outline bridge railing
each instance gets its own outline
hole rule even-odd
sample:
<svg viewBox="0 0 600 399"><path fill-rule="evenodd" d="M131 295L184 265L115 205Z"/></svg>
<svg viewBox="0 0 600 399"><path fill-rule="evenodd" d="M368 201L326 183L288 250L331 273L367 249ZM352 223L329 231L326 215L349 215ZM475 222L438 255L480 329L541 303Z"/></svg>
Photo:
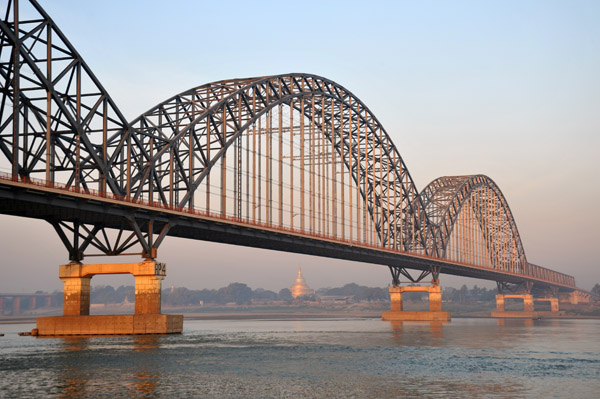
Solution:
<svg viewBox="0 0 600 399"><path fill-rule="evenodd" d="M552 270L530 263L528 263L529 275L535 278L570 286L575 287L575 280L573 276L568 275Z"/></svg>
<svg viewBox="0 0 600 399"><path fill-rule="evenodd" d="M109 192L72 186L56 182L51 182L39 179L25 177L0 171L0 179L29 184L41 187L63 190L75 193L89 195L151 207L192 214L200 216L224 220L236 223L240 223L258 227L299 234L325 240L333 241L350 245L358 245L375 249L391 250L387 248L374 244L370 244L346 239L335 236L311 232L263 222L250 221L239 217L229 216L219 213L207 212L202 210L165 204L164 202L153 201L142 198L135 198L117 195ZM548 282L572 287L576 289L574 277L533 264L527 262L527 269L524 274L531 277ZM491 271L496 269L489 268ZM399 250L394 251L403 252Z"/></svg>

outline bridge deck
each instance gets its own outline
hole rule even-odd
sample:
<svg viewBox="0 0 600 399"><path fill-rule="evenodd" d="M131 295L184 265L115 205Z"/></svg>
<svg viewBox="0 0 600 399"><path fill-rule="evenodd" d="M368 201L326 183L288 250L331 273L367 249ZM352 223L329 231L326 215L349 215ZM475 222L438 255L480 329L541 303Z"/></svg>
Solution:
<svg viewBox="0 0 600 399"><path fill-rule="evenodd" d="M181 209L162 207L139 200L134 202L118 198L109 194L92 192L77 192L62 186L30 181L16 181L5 176L0 176L0 208L4 214L42 219L77 220L83 223L95 224L100 223L106 227L129 229L123 223L124 217L131 216L140 219L153 219L158 234L161 224L171 223L169 235L179 237L305 254L420 270L428 270L433 266L441 267L441 273L517 284L526 281L557 288L563 292L578 289L572 285L560 283L541 277L536 277L496 270L480 266L458 262L340 239L334 237L312 234L265 224L259 224L216 214L208 214L192 209Z"/></svg>

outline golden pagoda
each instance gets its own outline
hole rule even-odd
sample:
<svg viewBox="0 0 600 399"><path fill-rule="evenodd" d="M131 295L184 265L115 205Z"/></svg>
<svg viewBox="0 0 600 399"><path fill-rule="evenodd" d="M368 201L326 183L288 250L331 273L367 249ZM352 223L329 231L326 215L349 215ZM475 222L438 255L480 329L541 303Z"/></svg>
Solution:
<svg viewBox="0 0 600 399"><path fill-rule="evenodd" d="M297 276L294 283L290 288L291 293L294 298L304 295L312 295L315 293L314 290L310 289L306 283L302 275L301 267L299 267Z"/></svg>

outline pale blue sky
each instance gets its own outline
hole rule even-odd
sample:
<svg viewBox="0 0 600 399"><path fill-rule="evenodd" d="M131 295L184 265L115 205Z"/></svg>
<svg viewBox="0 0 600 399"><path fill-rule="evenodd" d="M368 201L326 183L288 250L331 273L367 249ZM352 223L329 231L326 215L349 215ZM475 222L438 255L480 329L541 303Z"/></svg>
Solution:
<svg viewBox="0 0 600 399"><path fill-rule="evenodd" d="M483 173L491 177L502 188L517 222L529 261L575 276L578 285L587 289L600 280L600 266L596 256L600 233L600 157L600 1L387 1L358 2L346 1L258 2L236 1L155 1L113 1L91 2L57 0L40 2L92 68L129 120L175 93L215 80L295 72L313 73L332 79L355 93L378 117L398 147L419 189L440 175ZM297 265L302 264L307 281L315 287L341 285L352 280L360 284L386 286L390 278L386 268L338 261L224 246L169 238L161 248L160 258L170 266L166 283L196 288L217 287L236 280L257 288L279 289L292 283ZM56 266L67 261L65 253L51 228L43 223L0 217L11 228L0 231L5 261L16 271L0 281L0 291L60 288ZM34 236L42 248L28 254L21 242ZM444 277L448 285L483 284L481 280L460 280ZM32 285L25 281L35 272L41 276ZM260 259L251 265L246 259Z"/></svg>

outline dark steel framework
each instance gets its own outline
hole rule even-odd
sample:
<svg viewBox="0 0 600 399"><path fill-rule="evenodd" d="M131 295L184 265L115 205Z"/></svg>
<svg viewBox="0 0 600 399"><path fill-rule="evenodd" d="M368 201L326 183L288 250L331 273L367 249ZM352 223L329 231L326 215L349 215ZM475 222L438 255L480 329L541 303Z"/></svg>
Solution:
<svg viewBox="0 0 600 399"><path fill-rule="evenodd" d="M500 189L488 178L482 175L445 177L433 181L419 194L397 148L372 112L347 89L325 78L307 74L292 74L215 82L185 91L150 109L129 124L85 62L36 1L11 0L0 23L0 112L0 166L10 170L3 191L2 213L42 218L50 222L67 248L71 260L80 262L92 247L104 255L129 254L138 243L143 257L155 258L161 242L168 234L308 253L322 253L312 248L329 243L342 252L323 252L327 256L347 258L359 248L369 254L358 258L389 264L395 285L401 275L416 283L431 273L435 284L441 271L517 284L524 280L575 288L573 277L528 264L512 214ZM245 236L216 234L215 223L239 227ZM211 227L204 228L191 214L213 221ZM17 200L31 201L37 206L26 210ZM277 237L280 242L304 241L286 246L269 242ZM422 270L418 278L411 277L406 268ZM99 210L93 200L112 204ZM390 260L387 253L395 254L403 262ZM259 230L271 235L256 240ZM60 191L61 201L48 199ZM43 190L42 196L32 194L34 189Z"/></svg>

